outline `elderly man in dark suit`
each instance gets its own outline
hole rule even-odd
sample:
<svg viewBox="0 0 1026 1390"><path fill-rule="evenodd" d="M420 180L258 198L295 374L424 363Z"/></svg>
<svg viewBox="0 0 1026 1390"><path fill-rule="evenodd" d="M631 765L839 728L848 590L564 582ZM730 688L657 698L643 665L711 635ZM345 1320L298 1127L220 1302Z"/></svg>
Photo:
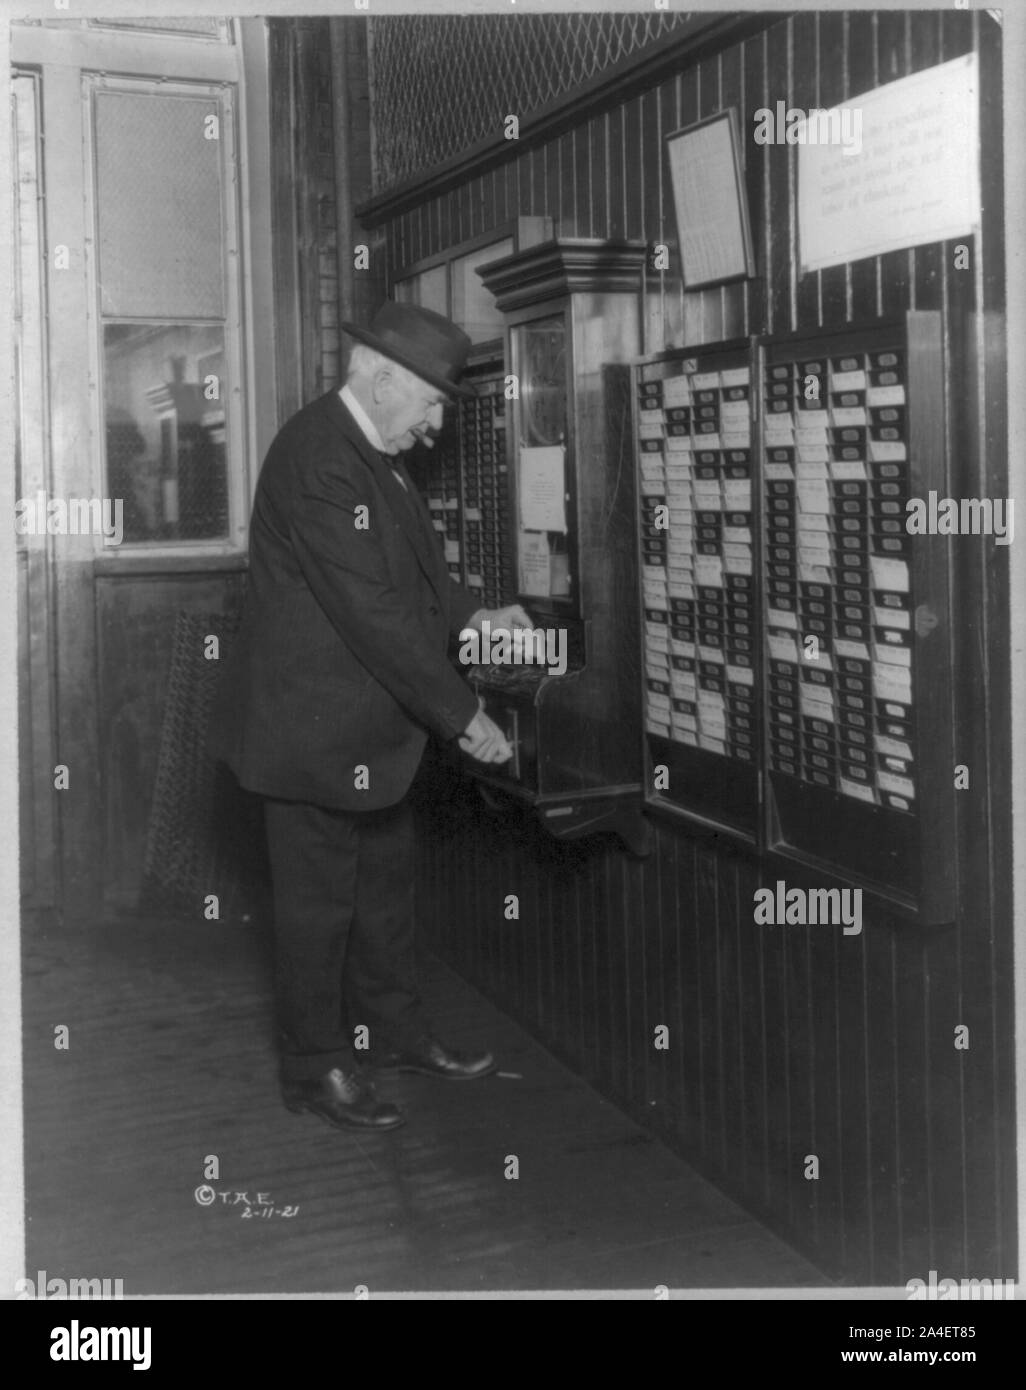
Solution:
<svg viewBox="0 0 1026 1390"><path fill-rule="evenodd" d="M431 521L401 461L401 454L440 430L445 399L468 390L458 384L471 342L454 324L427 309L387 303L368 328L344 325L355 340L346 385L297 412L275 437L261 472L251 521L249 579L243 621L220 682L210 738L211 751L230 766L243 786L263 796L275 909L275 979L285 1105L294 1111L310 1110L339 1127L384 1130L404 1122L399 1108L377 1099L367 1068L396 1067L455 1080L477 1079L495 1070L491 1055L465 1056L442 1045L424 1016L413 972L413 851L411 814L404 800L430 734L458 745L481 763L503 762L512 755L505 739L447 657L448 636L489 619L493 627L531 626L523 609L479 610L473 597L451 579ZM357 1035L370 1049L353 1051Z"/></svg>

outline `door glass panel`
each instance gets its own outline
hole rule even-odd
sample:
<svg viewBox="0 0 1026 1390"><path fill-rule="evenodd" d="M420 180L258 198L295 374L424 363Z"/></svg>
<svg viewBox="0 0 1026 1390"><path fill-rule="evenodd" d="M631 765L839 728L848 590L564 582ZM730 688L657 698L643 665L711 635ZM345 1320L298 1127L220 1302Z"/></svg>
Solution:
<svg viewBox="0 0 1026 1390"><path fill-rule="evenodd" d="M124 543L224 538L229 532L224 403L228 386L225 376L224 331L219 325L136 323L104 324L104 372L105 438L109 497L122 500Z"/></svg>
<svg viewBox="0 0 1026 1390"><path fill-rule="evenodd" d="M522 325L515 329L516 360L520 365L520 446L516 463L516 487L518 502L518 536L519 592L528 596L563 599L570 596L573 588L568 537L566 454L567 402L566 332L561 315Z"/></svg>
<svg viewBox="0 0 1026 1390"><path fill-rule="evenodd" d="M106 91L95 94L95 123L100 295L101 314L113 317L216 318L224 314L224 239L222 221L222 157L219 106L212 97L182 97Z"/></svg>

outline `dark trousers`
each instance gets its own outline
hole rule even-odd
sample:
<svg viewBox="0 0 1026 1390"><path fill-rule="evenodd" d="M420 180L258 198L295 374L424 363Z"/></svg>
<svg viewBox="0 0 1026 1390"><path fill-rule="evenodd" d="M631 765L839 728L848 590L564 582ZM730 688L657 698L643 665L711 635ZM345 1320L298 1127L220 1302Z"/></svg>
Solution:
<svg viewBox="0 0 1026 1390"><path fill-rule="evenodd" d="M354 1029L367 1026L371 1049L411 1041L426 1030L414 976L413 843L412 815L406 803L380 811L352 813L303 804L266 799L265 817L274 899L275 984L283 1080L312 1079L337 1066L347 1070L365 1054L353 1051Z"/></svg>

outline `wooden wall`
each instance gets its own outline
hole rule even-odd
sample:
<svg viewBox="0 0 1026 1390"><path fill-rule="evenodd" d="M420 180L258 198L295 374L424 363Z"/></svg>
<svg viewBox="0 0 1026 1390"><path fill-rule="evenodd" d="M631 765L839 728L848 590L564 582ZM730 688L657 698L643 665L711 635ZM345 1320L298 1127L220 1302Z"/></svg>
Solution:
<svg viewBox="0 0 1026 1390"><path fill-rule="evenodd" d="M700 843L672 824L659 823L652 858L634 862L613 845L561 848L527 825L505 825L485 815L472 787L436 765L425 777L420 912L431 937L449 959L584 1075L675 1144L720 1184L843 1281L899 1284L913 1277L1010 1277L1015 1273L1010 845L1007 550L971 541L956 546L957 627L951 677L959 760L970 766L970 790L959 794L960 920L945 930L910 927L869 906L858 938L816 928L755 929L751 905L761 866L726 843ZM955 496L1007 495L1007 458L1003 434L1000 29L986 14L949 12L808 14L768 22L764 31L678 68L663 80L495 163L385 222L391 271L524 214L554 217L557 234L673 241L673 216L660 148L663 134L729 105L739 106L759 277L746 284L684 295L674 274L649 279L645 351L754 332L807 329L919 308L945 311L949 476L937 482ZM981 64L984 229L967 270L955 270L952 244L926 245L799 277L795 262L795 150L751 143L754 110L783 98L790 106L827 106L976 48ZM670 1026L670 1051L653 1049L653 1028ZM507 893L520 896L520 921L503 919ZM820 1157L819 1181L803 1177L807 1154ZM954 1029L969 1026L970 1050L955 1051Z"/></svg>
<svg viewBox="0 0 1026 1390"><path fill-rule="evenodd" d="M339 308L331 60L327 19L268 20L271 119L275 325L278 336L278 420L282 423L304 405L339 383Z"/></svg>
<svg viewBox="0 0 1026 1390"><path fill-rule="evenodd" d="M371 181L366 24L363 19L313 18L268 20L272 150L274 294L277 341L278 419L281 424L302 406L340 385L346 365L347 343L340 331L341 320L368 321L384 296L384 264L375 244L371 268L356 271L356 247L371 240L353 221L353 203L367 196Z"/></svg>

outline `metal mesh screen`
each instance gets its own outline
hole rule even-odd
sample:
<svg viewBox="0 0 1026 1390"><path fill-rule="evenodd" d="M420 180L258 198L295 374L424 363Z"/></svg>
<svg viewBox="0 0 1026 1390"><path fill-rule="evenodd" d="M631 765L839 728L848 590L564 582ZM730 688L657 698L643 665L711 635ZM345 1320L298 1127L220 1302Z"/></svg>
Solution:
<svg viewBox="0 0 1026 1390"><path fill-rule="evenodd" d="M644 14L609 13L464 16L410 15L370 20L372 114L375 134L374 188L377 193L499 131L508 113L522 117L659 37L688 18L688 14L659 12Z"/></svg>

